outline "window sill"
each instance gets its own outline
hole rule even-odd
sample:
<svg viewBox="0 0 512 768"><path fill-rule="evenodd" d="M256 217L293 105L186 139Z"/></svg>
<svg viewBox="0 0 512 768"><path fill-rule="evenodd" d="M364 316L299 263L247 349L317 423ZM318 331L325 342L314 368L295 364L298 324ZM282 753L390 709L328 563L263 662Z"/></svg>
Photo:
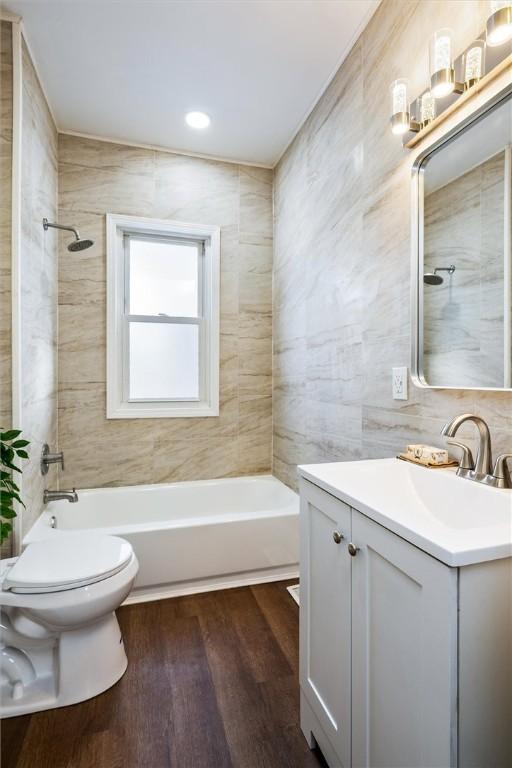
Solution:
<svg viewBox="0 0 512 768"><path fill-rule="evenodd" d="M218 406L214 406L203 403L166 406L159 404L123 403L113 407L107 406L106 419L163 418L194 418L219 417L219 410Z"/></svg>

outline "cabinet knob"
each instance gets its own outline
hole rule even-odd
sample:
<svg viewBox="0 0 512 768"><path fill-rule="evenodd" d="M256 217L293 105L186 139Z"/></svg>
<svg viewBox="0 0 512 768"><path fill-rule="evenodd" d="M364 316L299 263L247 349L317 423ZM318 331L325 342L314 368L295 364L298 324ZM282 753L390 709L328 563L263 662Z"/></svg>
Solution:
<svg viewBox="0 0 512 768"><path fill-rule="evenodd" d="M351 542L348 545L348 550L349 554L353 557L355 557L360 548L355 545Z"/></svg>
<svg viewBox="0 0 512 768"><path fill-rule="evenodd" d="M335 530L333 533L333 539L336 544L340 544L344 537L339 531Z"/></svg>

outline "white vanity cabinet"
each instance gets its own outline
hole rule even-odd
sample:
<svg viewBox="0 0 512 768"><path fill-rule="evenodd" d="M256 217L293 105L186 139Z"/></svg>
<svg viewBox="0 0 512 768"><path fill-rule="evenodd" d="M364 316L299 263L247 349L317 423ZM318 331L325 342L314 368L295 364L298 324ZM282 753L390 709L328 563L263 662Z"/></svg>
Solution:
<svg viewBox="0 0 512 768"><path fill-rule="evenodd" d="M462 569L448 566L308 480L301 477L301 573L300 642L301 727L311 747L317 741L331 768L510 768L512 764L512 685L512 609L512 560L498 560L485 585L480 578L482 564ZM477 619L481 608L484 625Z"/></svg>

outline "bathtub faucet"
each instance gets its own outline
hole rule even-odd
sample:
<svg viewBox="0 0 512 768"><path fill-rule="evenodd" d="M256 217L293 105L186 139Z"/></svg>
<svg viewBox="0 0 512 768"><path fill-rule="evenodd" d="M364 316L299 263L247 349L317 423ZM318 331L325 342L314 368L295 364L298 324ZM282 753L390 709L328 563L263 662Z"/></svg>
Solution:
<svg viewBox="0 0 512 768"><path fill-rule="evenodd" d="M43 500L44 504L54 501L61 500L67 500L72 503L78 502L78 495L75 489L71 490L54 491L45 489L43 495Z"/></svg>

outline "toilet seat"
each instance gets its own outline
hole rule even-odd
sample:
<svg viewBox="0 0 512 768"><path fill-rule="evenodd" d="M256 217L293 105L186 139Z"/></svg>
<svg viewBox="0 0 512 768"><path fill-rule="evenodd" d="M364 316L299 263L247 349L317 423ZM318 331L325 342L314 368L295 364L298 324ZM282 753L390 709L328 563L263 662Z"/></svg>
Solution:
<svg viewBox="0 0 512 768"><path fill-rule="evenodd" d="M129 542L119 537L111 536L85 535L81 533L63 533L54 539L48 539L30 543L6 574L1 588L16 593L44 593L64 591L86 586L113 576L125 568L133 556L133 550Z"/></svg>

